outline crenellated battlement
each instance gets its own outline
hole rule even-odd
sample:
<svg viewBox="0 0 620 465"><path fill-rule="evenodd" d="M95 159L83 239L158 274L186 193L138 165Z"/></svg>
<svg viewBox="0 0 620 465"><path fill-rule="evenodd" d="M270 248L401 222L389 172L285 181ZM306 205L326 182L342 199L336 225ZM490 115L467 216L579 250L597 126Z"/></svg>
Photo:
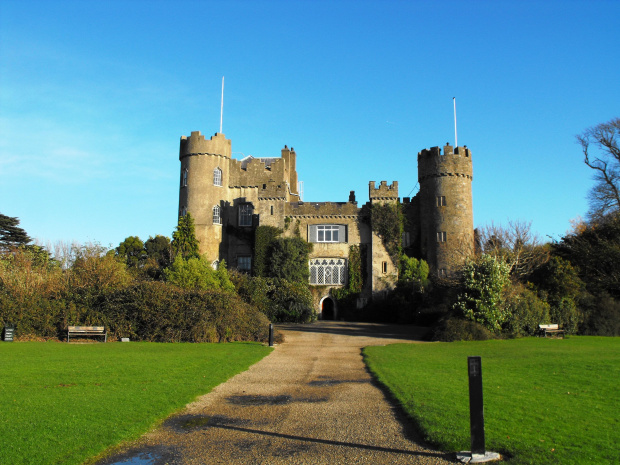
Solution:
<svg viewBox="0 0 620 465"><path fill-rule="evenodd" d="M398 199L398 181L393 181L391 185L387 185L387 181L381 181L378 188L375 181L369 181L369 199L373 200L393 200Z"/></svg>
<svg viewBox="0 0 620 465"><path fill-rule="evenodd" d="M226 139L225 135L221 133L217 133L208 140L202 135L200 131L192 131L190 136L181 136L180 145L179 159L192 155L214 155L231 159L231 140Z"/></svg>
<svg viewBox="0 0 620 465"><path fill-rule="evenodd" d="M471 180L473 177L473 167L472 163L471 152L466 146L462 147L456 147L446 144L443 148L443 153L441 147L432 147L429 149L425 149L418 153L418 181L421 182L429 178L447 176L465 177Z"/></svg>

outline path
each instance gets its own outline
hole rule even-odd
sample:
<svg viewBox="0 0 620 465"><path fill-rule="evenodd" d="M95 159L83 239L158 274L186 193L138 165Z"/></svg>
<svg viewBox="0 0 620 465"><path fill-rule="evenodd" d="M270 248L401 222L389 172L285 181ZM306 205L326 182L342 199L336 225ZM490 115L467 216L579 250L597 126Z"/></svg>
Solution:
<svg viewBox="0 0 620 465"><path fill-rule="evenodd" d="M411 341L411 328L383 325L335 322L320 322L313 325L278 325L286 339L270 355L191 404L183 413L166 420L160 428L146 435L128 451L102 461L98 465L125 464L378 464L450 464L454 455L429 450L417 444L415 435L400 412L390 404L367 372L361 356L361 347Z"/></svg>

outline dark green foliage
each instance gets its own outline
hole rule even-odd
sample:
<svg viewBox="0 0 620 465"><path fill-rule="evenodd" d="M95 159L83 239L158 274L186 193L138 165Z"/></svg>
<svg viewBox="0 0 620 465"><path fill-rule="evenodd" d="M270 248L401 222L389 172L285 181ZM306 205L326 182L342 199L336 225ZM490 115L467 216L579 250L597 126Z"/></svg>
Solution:
<svg viewBox="0 0 620 465"><path fill-rule="evenodd" d="M194 220L189 212L186 215L179 218L178 224L173 234L173 239L171 245L173 253L175 256L180 254L183 258L199 257L199 244L195 234Z"/></svg>
<svg viewBox="0 0 620 465"><path fill-rule="evenodd" d="M284 322L307 323L315 321L317 317L313 307L312 295L305 283L287 281L285 280L276 280L273 293L271 297L272 301L272 307L273 321Z"/></svg>
<svg viewBox="0 0 620 465"><path fill-rule="evenodd" d="M443 320L434 330L432 339L438 341L446 342L463 341L480 341L492 338L492 334L483 326L477 322L453 317Z"/></svg>
<svg viewBox="0 0 620 465"><path fill-rule="evenodd" d="M508 313L508 317L503 326L503 330L510 336L516 337L533 336L537 334L539 324L555 323L559 322L555 320L550 321L550 311L549 304L539 298L535 292L520 284L513 284L505 294L504 299L504 304ZM564 320L558 323L564 326Z"/></svg>
<svg viewBox="0 0 620 465"><path fill-rule="evenodd" d="M241 273L232 273L231 278L239 295L242 299L264 313L271 322L290 322L305 323L313 321L317 318L313 305L312 296L306 284L302 283L270 278L256 277L251 277Z"/></svg>
<svg viewBox="0 0 620 465"><path fill-rule="evenodd" d="M397 203L387 203L383 204L373 204L371 210L371 218L372 230L380 237L385 248L392 260L393 264L398 264L399 259L402 254L402 238L404 230L404 216L402 212L401 205Z"/></svg>
<svg viewBox="0 0 620 465"><path fill-rule="evenodd" d="M253 275L256 276L265 277L269 276L269 255L270 249L275 239L282 233L281 229L270 226L260 226L255 229L254 252Z"/></svg>
<svg viewBox="0 0 620 465"><path fill-rule="evenodd" d="M554 253L567 260L578 269L579 275L586 285L588 291L595 295L605 291L616 298L620 298L620 214L615 214L598 223L587 225L582 232L565 236L562 240L553 244Z"/></svg>
<svg viewBox="0 0 620 465"><path fill-rule="evenodd" d="M169 238L165 236L157 235L155 237L151 237L143 244L148 258L154 260L162 267L166 267L170 265L171 261L171 243Z"/></svg>
<svg viewBox="0 0 620 465"><path fill-rule="evenodd" d="M181 289L158 282L143 282L121 291L102 296L99 307L111 331L115 334L133 339L157 342L223 342L245 340L262 341L266 339L269 324L265 316L241 300L237 295L221 290L212 290L206 291Z"/></svg>
<svg viewBox="0 0 620 465"><path fill-rule="evenodd" d="M359 246L354 245L349 247L348 274L348 280L347 287L350 292L355 293L359 293L362 291L364 283L364 269L360 245Z"/></svg>
<svg viewBox="0 0 620 465"><path fill-rule="evenodd" d="M27 244L33 240L28 235L19 225L20 222L18 218L4 215L0 213L0 250Z"/></svg>
<svg viewBox="0 0 620 465"><path fill-rule="evenodd" d="M309 266L308 268L309 254L312 249L312 244L306 242L300 238L295 237L293 238L279 238L274 240L270 248L269 271L269 276L280 279L284 279L291 282L307 283L309 279Z"/></svg>
<svg viewBox="0 0 620 465"><path fill-rule="evenodd" d="M620 336L620 301L613 298L609 295L604 293L595 299L588 299L585 305L586 311L586 318L582 325L581 333L588 335L609 336Z"/></svg>
<svg viewBox="0 0 620 465"><path fill-rule="evenodd" d="M129 267L136 267L141 266L147 257L147 253L144 247L144 244L138 236L129 236L122 242L119 245L116 249L116 255L124 260Z"/></svg>

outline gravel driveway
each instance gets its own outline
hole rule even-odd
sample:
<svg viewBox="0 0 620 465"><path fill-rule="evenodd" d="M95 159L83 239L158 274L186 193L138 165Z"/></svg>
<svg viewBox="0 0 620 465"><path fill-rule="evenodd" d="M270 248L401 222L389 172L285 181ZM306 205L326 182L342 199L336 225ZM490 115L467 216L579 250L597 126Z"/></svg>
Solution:
<svg viewBox="0 0 620 465"><path fill-rule="evenodd" d="M181 413L166 420L161 427L147 434L127 450L101 461L99 465L126 464L428 464L454 463L455 455L434 451L419 445L418 439L401 412L388 401L380 388L373 382L362 361L361 348L370 345L382 345L397 342L415 342L415 329L410 327L338 322L321 322L311 325L278 325L286 339L270 355L191 404Z"/></svg>

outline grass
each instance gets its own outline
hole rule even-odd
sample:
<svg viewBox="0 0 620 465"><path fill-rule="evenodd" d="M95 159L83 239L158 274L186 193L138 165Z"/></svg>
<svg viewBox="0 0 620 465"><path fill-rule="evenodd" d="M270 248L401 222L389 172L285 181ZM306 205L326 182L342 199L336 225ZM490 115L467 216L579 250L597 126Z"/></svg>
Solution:
<svg viewBox="0 0 620 465"><path fill-rule="evenodd" d="M618 449L620 438L620 338L584 337L571 337L566 339L550 339L532 338L513 340L452 343L437 343L420 345L400 344L383 347L369 347L364 350L366 362L377 379L388 388L423 433L428 441L443 450L470 450L469 411L467 356L481 356L485 418L486 449L509 455L511 464L620 464Z"/></svg>
<svg viewBox="0 0 620 465"><path fill-rule="evenodd" d="M258 344L242 343L215 344L110 343L104 344L32 343L0 343L0 464L79 464L124 441L136 438L168 416L237 373L243 371L269 353L271 349Z"/></svg>

